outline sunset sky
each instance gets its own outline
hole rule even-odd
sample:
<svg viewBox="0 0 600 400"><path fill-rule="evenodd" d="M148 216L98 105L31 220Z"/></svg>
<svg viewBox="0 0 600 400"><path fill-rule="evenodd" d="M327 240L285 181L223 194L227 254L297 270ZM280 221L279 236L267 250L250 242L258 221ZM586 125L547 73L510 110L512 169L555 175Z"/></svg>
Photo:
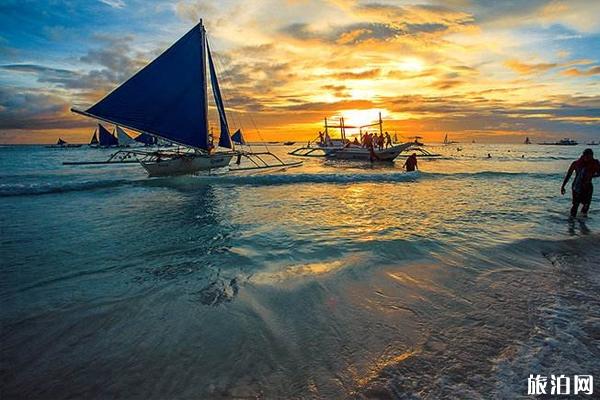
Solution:
<svg viewBox="0 0 600 400"><path fill-rule="evenodd" d="M494 142L521 141L526 135L537 141L569 136L584 141L600 137L600 1L501 1L485 0L407 1L277 0L245 1L237 0L168 2L151 0L43 1L3 0L0 4L0 143L54 142L59 135L72 142L89 141L95 121L68 112L70 107L91 105L146 64L203 18L215 57L232 126L241 126L251 140L301 140L314 138L324 118L344 115L348 123L359 124L373 121L382 111L386 130L405 137L419 134L431 141L439 141L446 132L454 139Z"/></svg>

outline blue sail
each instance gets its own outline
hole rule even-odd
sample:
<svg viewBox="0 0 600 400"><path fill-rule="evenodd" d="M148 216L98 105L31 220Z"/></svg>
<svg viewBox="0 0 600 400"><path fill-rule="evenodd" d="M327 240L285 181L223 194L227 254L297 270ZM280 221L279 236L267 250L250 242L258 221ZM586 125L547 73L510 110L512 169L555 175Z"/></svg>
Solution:
<svg viewBox="0 0 600 400"><path fill-rule="evenodd" d="M103 125L99 124L98 126L99 140L99 145L102 146L116 146L118 145L118 141L116 137L111 134Z"/></svg>
<svg viewBox="0 0 600 400"><path fill-rule="evenodd" d="M206 47L205 32L202 25L198 24L152 62L85 112L87 115L131 129L151 134L187 146L202 149L208 149L208 105L206 89Z"/></svg>
<svg viewBox="0 0 600 400"><path fill-rule="evenodd" d="M240 129L238 129L231 137L233 141L234 142L238 144L245 145L246 143L244 138Z"/></svg>
<svg viewBox="0 0 600 400"><path fill-rule="evenodd" d="M145 145L152 145L156 144L156 139L152 136L145 133L143 133L134 138L135 141L142 143Z"/></svg>
<svg viewBox="0 0 600 400"><path fill-rule="evenodd" d="M209 64L210 76L212 89L218 111L220 123L220 130L219 147L233 148L233 146L230 135L223 102L212 57L209 47L207 43L207 49Z"/></svg>

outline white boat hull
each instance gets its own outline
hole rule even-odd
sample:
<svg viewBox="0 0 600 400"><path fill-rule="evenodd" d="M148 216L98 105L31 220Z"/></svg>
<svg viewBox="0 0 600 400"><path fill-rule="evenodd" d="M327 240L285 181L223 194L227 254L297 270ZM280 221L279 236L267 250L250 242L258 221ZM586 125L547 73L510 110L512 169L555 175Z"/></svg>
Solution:
<svg viewBox="0 0 600 400"><path fill-rule="evenodd" d="M333 159L351 160L372 161L392 161L399 156L401 152L412 146L411 142L404 144L398 145L382 150L373 150L373 152L366 148L358 147L348 147L331 151L326 154L326 158Z"/></svg>
<svg viewBox="0 0 600 400"><path fill-rule="evenodd" d="M217 153L212 155L194 154L184 154L162 160L144 161L140 160L141 165L144 167L150 176L167 176L191 174L201 171L205 171L224 167L228 165L234 155L233 153Z"/></svg>

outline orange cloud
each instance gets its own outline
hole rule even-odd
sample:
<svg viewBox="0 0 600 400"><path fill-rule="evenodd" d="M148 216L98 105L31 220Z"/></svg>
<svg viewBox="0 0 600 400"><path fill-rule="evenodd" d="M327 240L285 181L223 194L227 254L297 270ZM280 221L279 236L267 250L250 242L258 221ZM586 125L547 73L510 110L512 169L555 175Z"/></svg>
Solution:
<svg viewBox="0 0 600 400"><path fill-rule="evenodd" d="M528 74L539 73L547 71L559 65L555 63L525 63L515 59L505 61L504 65L513 70L521 74Z"/></svg>
<svg viewBox="0 0 600 400"><path fill-rule="evenodd" d="M599 75L600 73L600 66L595 66L586 70L575 68L568 69L562 72L563 75L570 76L586 76Z"/></svg>

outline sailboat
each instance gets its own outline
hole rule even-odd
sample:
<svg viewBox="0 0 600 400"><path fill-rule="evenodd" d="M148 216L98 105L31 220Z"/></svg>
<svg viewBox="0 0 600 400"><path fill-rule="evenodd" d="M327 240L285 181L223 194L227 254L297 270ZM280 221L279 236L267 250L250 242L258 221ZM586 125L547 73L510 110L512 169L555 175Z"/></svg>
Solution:
<svg viewBox="0 0 600 400"><path fill-rule="evenodd" d="M446 134L444 138L443 144L446 145L455 144L460 143L455 141L450 141L448 137L448 134Z"/></svg>
<svg viewBox="0 0 600 400"><path fill-rule="evenodd" d="M107 148L110 147L114 147L118 146L118 139L105 128L102 124L98 124L98 143L99 147Z"/></svg>
<svg viewBox="0 0 600 400"><path fill-rule="evenodd" d="M117 125L115 129L119 147L129 147L134 144L135 144L135 142L121 127Z"/></svg>
<svg viewBox="0 0 600 400"><path fill-rule="evenodd" d="M146 146L152 146L156 144L158 140L154 137L150 135L145 133L141 133L141 134L134 138L135 141L142 144Z"/></svg>
<svg viewBox="0 0 600 400"><path fill-rule="evenodd" d="M92 137L89 144L90 147L98 147L99 143L97 135L97 130L94 130Z"/></svg>
<svg viewBox="0 0 600 400"><path fill-rule="evenodd" d="M228 123L216 73L205 30L201 20L197 25L150 63L94 105L85 110L71 109L75 113L113 124L179 145L175 150L157 150L153 151L129 150L115 153L106 162L81 162L77 164L95 164L124 162L133 156L146 169L150 176L189 174L228 166L234 156L246 157L258 168L295 166L301 163L286 164L270 152L253 152L236 150L230 136ZM212 144L209 133L208 105L209 101L208 84L210 78L214 102L218 112L220 131L218 143ZM260 158L268 155L278 160L277 165L270 165Z"/></svg>

